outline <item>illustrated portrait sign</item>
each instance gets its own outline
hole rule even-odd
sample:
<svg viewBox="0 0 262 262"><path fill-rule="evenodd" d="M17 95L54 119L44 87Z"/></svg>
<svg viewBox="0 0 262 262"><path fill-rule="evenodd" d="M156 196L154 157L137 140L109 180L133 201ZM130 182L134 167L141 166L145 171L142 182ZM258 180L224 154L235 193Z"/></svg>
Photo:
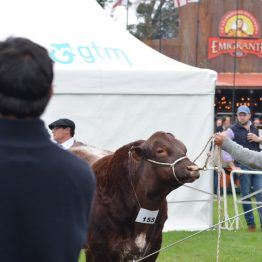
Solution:
<svg viewBox="0 0 262 262"><path fill-rule="evenodd" d="M260 28L255 17L250 13L244 10L235 10L227 13L223 16L219 24L218 29L218 37L210 37L208 40L208 59L211 59L221 55L228 54L235 57L239 58L247 56L248 54L252 54L262 58L262 39L259 38L260 34Z"/></svg>
<svg viewBox="0 0 262 262"><path fill-rule="evenodd" d="M243 10L238 10L236 11L231 11L225 14L222 18L219 25L219 36L222 37L237 37L241 38L241 37L245 38L249 37L253 38L257 38L259 35L259 26L254 16L248 12Z"/></svg>

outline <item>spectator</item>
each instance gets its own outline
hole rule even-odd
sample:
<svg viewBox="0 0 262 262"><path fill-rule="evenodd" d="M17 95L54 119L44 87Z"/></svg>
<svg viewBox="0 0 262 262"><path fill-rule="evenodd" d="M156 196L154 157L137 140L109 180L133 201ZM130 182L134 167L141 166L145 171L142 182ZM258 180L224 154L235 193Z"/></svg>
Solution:
<svg viewBox="0 0 262 262"><path fill-rule="evenodd" d="M92 172L86 163L73 155L52 143L43 122L39 118L45 109L52 94L53 64L45 48L25 38L10 38L0 42L0 163L1 168L0 177L0 206L1 210L0 221L0 261L7 262L21 261L28 262L32 261L43 262L77 262L80 251L86 240L88 223L95 187L95 180Z"/></svg>
<svg viewBox="0 0 262 262"><path fill-rule="evenodd" d="M216 128L216 132L222 132L228 129L231 125L231 120L230 116L223 116L221 120L221 126L219 126ZM214 170L214 192L217 193L218 185L219 184L220 186L220 182L218 182L218 174L216 170ZM226 163L222 163L223 167L224 168L226 169L227 168L227 164ZM222 191L223 189L221 186L220 190Z"/></svg>
<svg viewBox="0 0 262 262"><path fill-rule="evenodd" d="M52 131L54 140L59 144L66 150L72 147L84 145L82 142L76 141L74 137L75 131L75 123L71 120L65 118L63 119L59 119L48 125L50 126L48 126Z"/></svg>
<svg viewBox="0 0 262 262"><path fill-rule="evenodd" d="M260 119L258 118L254 118L253 123L254 126L256 127L260 125Z"/></svg>
<svg viewBox="0 0 262 262"><path fill-rule="evenodd" d="M246 106L240 106L237 110L237 123L230 128L226 131L227 136L240 145L251 150L259 152L259 145L260 139L258 136L258 130L252 124L250 120L251 116L250 109ZM253 174L239 174L240 185L240 189L242 197L244 197L250 194L252 190L256 191L262 188L262 176ZM230 154L224 154L224 159L228 164L231 169L253 170L244 164L234 160ZM254 232L256 229L253 212L250 212L245 214L246 223L250 232ZM243 208L245 212L253 208L250 204L243 204ZM256 202L262 202L262 193L258 193L256 196ZM262 229L262 211L261 207L258 211L260 220L260 225ZM251 201L248 197L245 201Z"/></svg>
<svg viewBox="0 0 262 262"><path fill-rule="evenodd" d="M260 123L258 124L262 125L262 116L259 116L259 119Z"/></svg>
<svg viewBox="0 0 262 262"><path fill-rule="evenodd" d="M216 121L216 125L215 129L216 129L222 126L222 119L220 118L219 117Z"/></svg>
<svg viewBox="0 0 262 262"><path fill-rule="evenodd" d="M216 132L222 132L228 129L231 125L231 118L228 116L223 116L222 119L221 126L219 126L216 128Z"/></svg>

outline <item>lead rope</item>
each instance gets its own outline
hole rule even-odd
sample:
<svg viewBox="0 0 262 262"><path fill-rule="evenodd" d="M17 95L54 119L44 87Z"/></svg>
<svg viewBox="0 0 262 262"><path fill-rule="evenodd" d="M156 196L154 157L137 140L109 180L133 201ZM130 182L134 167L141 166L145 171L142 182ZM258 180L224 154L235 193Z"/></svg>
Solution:
<svg viewBox="0 0 262 262"><path fill-rule="evenodd" d="M195 159L193 162L194 164L198 159L204 152L212 139L214 139L214 136L211 136L207 142L203 149L200 153ZM207 154L207 158L206 160L203 168L200 169L205 170L206 170L207 164L209 159L211 155L211 151L213 147L212 146Z"/></svg>
<svg viewBox="0 0 262 262"><path fill-rule="evenodd" d="M216 146L215 147L214 139L214 135L209 138L209 139L203 149L193 162L194 163L197 161L200 156L204 153L206 149L210 142L210 147L203 167L198 170L207 170L207 165L211 156L213 157L213 164L214 170L217 170L218 174L217 196L218 207L218 227L217 246L216 261L219 262L220 250L221 229L222 228L221 217L221 198L220 183L222 170L221 149L220 147Z"/></svg>
<svg viewBox="0 0 262 262"><path fill-rule="evenodd" d="M220 184L222 169L221 150L221 148L217 146L215 146L214 141L214 139L212 139L213 157L213 164L215 171L216 169L218 174L217 193L217 202L218 204L217 208L218 216L218 227L217 246L216 261L219 262L220 253L220 249L221 231L222 226L221 219L221 211L222 213L221 204L221 195Z"/></svg>

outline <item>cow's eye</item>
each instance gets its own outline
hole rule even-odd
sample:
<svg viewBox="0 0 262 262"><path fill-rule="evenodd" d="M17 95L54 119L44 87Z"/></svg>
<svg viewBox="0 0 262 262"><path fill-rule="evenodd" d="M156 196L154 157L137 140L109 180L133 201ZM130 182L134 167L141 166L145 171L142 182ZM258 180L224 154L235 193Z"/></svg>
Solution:
<svg viewBox="0 0 262 262"><path fill-rule="evenodd" d="M165 151L161 148L160 148L156 150L157 154L163 154Z"/></svg>

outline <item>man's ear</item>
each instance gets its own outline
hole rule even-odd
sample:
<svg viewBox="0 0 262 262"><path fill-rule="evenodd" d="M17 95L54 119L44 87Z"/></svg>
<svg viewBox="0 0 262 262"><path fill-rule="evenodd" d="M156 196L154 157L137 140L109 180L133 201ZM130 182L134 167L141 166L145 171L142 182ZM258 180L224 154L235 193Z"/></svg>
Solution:
<svg viewBox="0 0 262 262"><path fill-rule="evenodd" d="M71 134L71 128L70 127L67 127L63 129L66 130L68 134L72 135Z"/></svg>
<svg viewBox="0 0 262 262"><path fill-rule="evenodd" d="M129 149L129 153L132 157L134 159L137 161L141 161L141 159L143 159L145 155L144 151L143 151L142 147L138 146L132 146L130 150Z"/></svg>

